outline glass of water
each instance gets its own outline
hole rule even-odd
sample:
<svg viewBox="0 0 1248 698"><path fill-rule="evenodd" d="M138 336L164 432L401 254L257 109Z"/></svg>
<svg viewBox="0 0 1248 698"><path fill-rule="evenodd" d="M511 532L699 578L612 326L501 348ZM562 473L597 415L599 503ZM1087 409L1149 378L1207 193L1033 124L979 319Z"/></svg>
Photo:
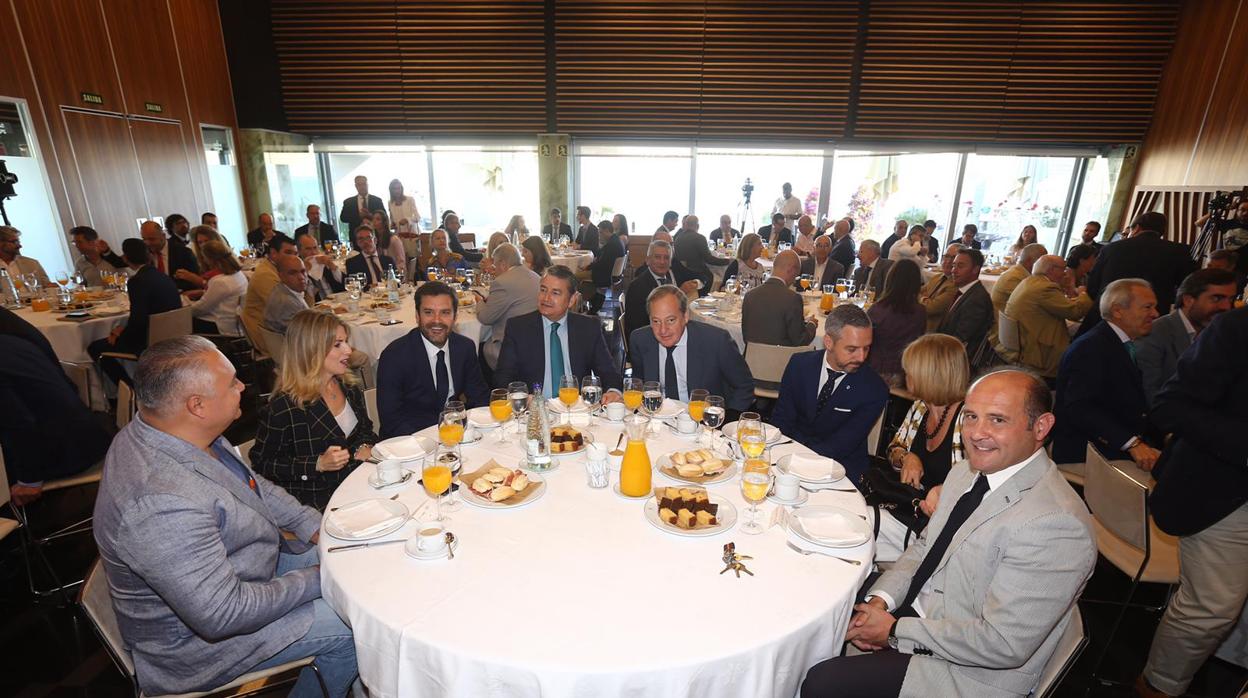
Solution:
<svg viewBox="0 0 1248 698"><path fill-rule="evenodd" d="M591 421L595 412L600 406L603 395L603 391L601 380L596 376L591 374L584 377L581 383L581 396L584 401L589 407Z"/></svg>
<svg viewBox="0 0 1248 698"><path fill-rule="evenodd" d="M706 407L703 409L701 422L706 429L706 435L707 445L713 447L714 443L714 431L723 425L725 419L726 411L724 404L724 399L720 396L713 395L706 398Z"/></svg>

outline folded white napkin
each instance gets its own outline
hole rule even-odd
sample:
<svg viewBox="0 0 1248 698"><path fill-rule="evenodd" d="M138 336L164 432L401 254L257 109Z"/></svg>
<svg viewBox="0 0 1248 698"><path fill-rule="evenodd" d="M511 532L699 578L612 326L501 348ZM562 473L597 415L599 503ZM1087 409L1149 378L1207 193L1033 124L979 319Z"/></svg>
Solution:
<svg viewBox="0 0 1248 698"><path fill-rule="evenodd" d="M581 398L570 408L560 400L556 399L548 399L548 409L552 412L559 414L565 414L570 413L583 412L587 410L589 406Z"/></svg>
<svg viewBox="0 0 1248 698"><path fill-rule="evenodd" d="M845 544L863 542L865 538L855 523L842 514L829 512L824 513L816 512L811 512L797 517L804 532L818 541L831 544Z"/></svg>
<svg viewBox="0 0 1248 698"><path fill-rule="evenodd" d="M831 480L843 475L843 468L834 460L813 455L803 454L793 454L789 457L788 466L789 472L804 480Z"/></svg>
<svg viewBox="0 0 1248 698"><path fill-rule="evenodd" d="M334 523L344 532L354 536L366 536L377 532L391 525L397 517L377 500L367 500L354 504L348 505L331 514L334 519Z"/></svg>
<svg viewBox="0 0 1248 698"><path fill-rule="evenodd" d="M374 449L385 459L409 460L422 457L427 453L420 439L414 436L406 436L404 437L397 437L375 445Z"/></svg>

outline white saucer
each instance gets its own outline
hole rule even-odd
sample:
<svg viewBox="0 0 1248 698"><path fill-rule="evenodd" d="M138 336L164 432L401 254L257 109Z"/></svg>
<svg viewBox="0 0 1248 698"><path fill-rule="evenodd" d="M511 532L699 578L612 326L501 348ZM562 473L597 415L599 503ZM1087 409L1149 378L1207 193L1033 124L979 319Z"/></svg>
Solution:
<svg viewBox="0 0 1248 698"><path fill-rule="evenodd" d="M635 501L641 501L653 498L653 493L648 493L645 495L638 497L629 496L622 493L618 480L612 487L613 492L618 496L625 499Z"/></svg>
<svg viewBox="0 0 1248 698"><path fill-rule="evenodd" d="M368 476L367 480L369 485L375 490L387 489L407 484L413 479L415 473L411 470L403 469L403 475L399 481L391 483L382 483L378 477L375 468L374 472Z"/></svg>
<svg viewBox="0 0 1248 698"><path fill-rule="evenodd" d="M418 536L414 535L404 544L404 550L408 557L416 560L427 561L444 559L448 559L448 547L434 552L426 552L418 550L415 543L418 539ZM457 552L459 548L459 540L457 537L449 547L451 551Z"/></svg>
<svg viewBox="0 0 1248 698"><path fill-rule="evenodd" d="M773 494L767 497L767 501L784 506L800 506L806 503L809 498L809 493L799 488L797 499L791 500L784 500Z"/></svg>
<svg viewBox="0 0 1248 698"><path fill-rule="evenodd" d="M530 468L527 464L526 459L522 458L516 467L526 472L541 474L552 472L558 470L560 465L560 461L554 457L553 453L550 466L541 470ZM575 454L567 454L571 456Z"/></svg>

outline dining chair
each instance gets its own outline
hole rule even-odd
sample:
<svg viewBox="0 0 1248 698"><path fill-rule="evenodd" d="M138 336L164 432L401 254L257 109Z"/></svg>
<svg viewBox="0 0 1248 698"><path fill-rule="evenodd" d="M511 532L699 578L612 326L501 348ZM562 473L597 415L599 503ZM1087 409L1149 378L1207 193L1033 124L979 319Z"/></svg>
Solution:
<svg viewBox="0 0 1248 698"><path fill-rule="evenodd" d="M807 351L809 346L791 346L775 345L747 342L744 357L755 382L754 393L756 397L767 399L779 399L779 384L790 358L795 354ZM764 387L769 384L777 387ZM764 386L758 384L763 382Z"/></svg>
<svg viewBox="0 0 1248 698"><path fill-rule="evenodd" d="M1086 629L1080 609L1077 603L1073 606L1070 620L1052 655L1041 674L1040 680L1031 695L1037 698L1048 698L1054 694L1064 678L1075 664L1087 646L1088 640Z"/></svg>
<svg viewBox="0 0 1248 698"><path fill-rule="evenodd" d="M261 342L265 349L265 354L272 359L276 367L280 369L282 363L282 359L284 348L284 336L265 327L262 326L258 328L261 335Z"/></svg>
<svg viewBox="0 0 1248 698"><path fill-rule="evenodd" d="M379 416L377 404L377 388L369 388L363 391L366 404L366 411L369 418L373 425L374 431L380 431L379 420Z"/></svg>
<svg viewBox="0 0 1248 698"><path fill-rule="evenodd" d="M192 306L184 306L179 308L161 313L156 313L149 316L148 337L147 346L151 346L163 340L192 334ZM130 362L138 362L139 356L136 352L102 352L101 357L108 357Z"/></svg>
<svg viewBox="0 0 1248 698"><path fill-rule="evenodd" d="M92 378L93 364L89 362L82 363L61 360L59 365L76 388L80 398L89 409L93 409Z"/></svg>
<svg viewBox="0 0 1248 698"><path fill-rule="evenodd" d="M1002 347L1005 351L1017 356L1021 350L1021 337L1019 324L1016 320L1007 315L1003 310L998 313L998 338Z"/></svg>
<svg viewBox="0 0 1248 698"><path fill-rule="evenodd" d="M1116 683L1098 677L1098 672L1120 624L1140 582L1158 583L1173 586L1179 582L1179 560L1177 539L1159 530L1152 519L1148 502L1150 477L1129 461L1109 461L1090 443L1087 448L1084 496L1091 514L1098 552L1112 565L1132 579L1126 595L1121 601L1105 602L1119 607L1103 648L1092 668L1091 681L1109 684ZM1099 600L1085 599L1085 603L1103 603ZM1165 607L1149 609L1155 612Z"/></svg>
<svg viewBox="0 0 1248 698"><path fill-rule="evenodd" d="M28 585L31 593L42 599L60 593L68 604L72 600L67 591L81 583L81 579L64 583L46 554L46 547L54 541L83 533L88 533L92 530L93 514L64 526L46 535L36 536L33 532L29 507L12 505L12 509L23 531L22 546L27 568ZM80 473L57 479L44 481L42 488L42 497L47 497L53 493L98 484L102 477L103 465L103 460ZM51 578L52 586L43 589L36 585L33 566L37 559ZM8 500L7 484L5 484L5 500Z"/></svg>
<svg viewBox="0 0 1248 698"><path fill-rule="evenodd" d="M8 485L7 472L5 466L2 452L0 452L0 485L4 485L0 489L0 510L7 504L10 504L10 491ZM15 531L20 527L19 521L5 517L0 516L0 540L2 540Z"/></svg>
<svg viewBox="0 0 1248 698"><path fill-rule="evenodd" d="M102 562L98 557L90 568L80 592L78 603L100 639L113 663L130 680L136 698L157 698L142 692L139 686L134 662L125 645L112 604L109 588ZM232 696L252 694L260 690L270 690L278 685L297 680L298 672L307 667L313 671L323 696L328 697L328 691L319 672L313 662L315 658L311 656L270 668L247 673L226 684L208 691L166 695L161 698L195 698L227 694ZM287 680L270 685L266 679L294 672Z"/></svg>
<svg viewBox="0 0 1248 698"><path fill-rule="evenodd" d="M134 392L128 383L123 382L118 385L117 390L117 401L115 419L116 426L119 431L130 423L137 412L137 405L134 396Z"/></svg>

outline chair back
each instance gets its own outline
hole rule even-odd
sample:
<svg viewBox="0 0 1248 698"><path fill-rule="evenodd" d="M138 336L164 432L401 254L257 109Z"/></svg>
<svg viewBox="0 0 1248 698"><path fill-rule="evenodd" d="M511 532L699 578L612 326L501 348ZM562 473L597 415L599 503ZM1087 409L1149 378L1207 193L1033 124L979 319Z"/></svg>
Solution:
<svg viewBox="0 0 1248 698"><path fill-rule="evenodd" d="M1077 660L1087 644L1087 638L1080 610L1076 602L1072 609L1070 620L1051 657L1043 670L1038 684L1032 694L1040 698L1046 698L1051 695Z"/></svg>
<svg viewBox="0 0 1248 698"><path fill-rule="evenodd" d="M137 410L137 406L133 391L128 383L120 382L117 387L116 425L119 430L127 425L132 419Z"/></svg>
<svg viewBox="0 0 1248 698"><path fill-rule="evenodd" d="M364 395L366 406L366 411L369 418L373 425L374 432L379 431L379 416L377 404L377 388L371 388L364 391Z"/></svg>
<svg viewBox="0 0 1248 698"><path fill-rule="evenodd" d="M998 314L998 337L1001 344L1005 350L1016 354L1021 351L1021 342L1020 331L1018 322L1001 311Z"/></svg>
<svg viewBox="0 0 1248 698"><path fill-rule="evenodd" d="M881 412L868 435L867 446L869 455L879 455L880 444L883 428L884 418L887 411L887 402L885 408Z"/></svg>
<svg viewBox="0 0 1248 698"><path fill-rule="evenodd" d="M262 326L259 329L266 354L273 360L276 366L280 368L284 351L284 335L279 334Z"/></svg>
<svg viewBox="0 0 1248 698"><path fill-rule="evenodd" d="M61 360L60 364L62 369L74 385L80 397L88 408L92 408L91 379L92 364L81 364Z"/></svg>
<svg viewBox="0 0 1248 698"><path fill-rule="evenodd" d="M626 259L624 255L615 260L612 270L611 275L613 282L618 279L622 278Z"/></svg>
<svg viewBox="0 0 1248 698"><path fill-rule="evenodd" d="M468 249L476 249L476 238L475 233L460 232L457 236L461 244Z"/></svg>
<svg viewBox="0 0 1248 698"><path fill-rule="evenodd" d="M111 601L108 583L102 560L97 558L91 567L80 590L79 604L97 632L109 654L120 670L133 680L135 675L133 661L125 646Z"/></svg>
<svg viewBox="0 0 1248 698"><path fill-rule="evenodd" d="M755 381L768 382L778 384L791 357L795 354L810 350L808 346L792 346L772 345L747 342L745 350L745 359Z"/></svg>
<svg viewBox="0 0 1248 698"><path fill-rule="evenodd" d="M1147 482L1130 471L1136 468L1123 468L1119 462L1110 462L1090 443L1087 448L1084 492L1085 500L1092 515L1106 530L1139 550L1141 554L1147 554L1150 536L1147 500L1149 492Z"/></svg>
<svg viewBox="0 0 1248 698"><path fill-rule="evenodd" d="M0 508L9 503L11 496L8 484L7 473L2 450L0 450L0 486Z"/></svg>
<svg viewBox="0 0 1248 698"><path fill-rule="evenodd" d="M192 306L184 306L177 309L161 313L152 314L149 318L148 347L166 339L185 336L191 334L192 328Z"/></svg>

